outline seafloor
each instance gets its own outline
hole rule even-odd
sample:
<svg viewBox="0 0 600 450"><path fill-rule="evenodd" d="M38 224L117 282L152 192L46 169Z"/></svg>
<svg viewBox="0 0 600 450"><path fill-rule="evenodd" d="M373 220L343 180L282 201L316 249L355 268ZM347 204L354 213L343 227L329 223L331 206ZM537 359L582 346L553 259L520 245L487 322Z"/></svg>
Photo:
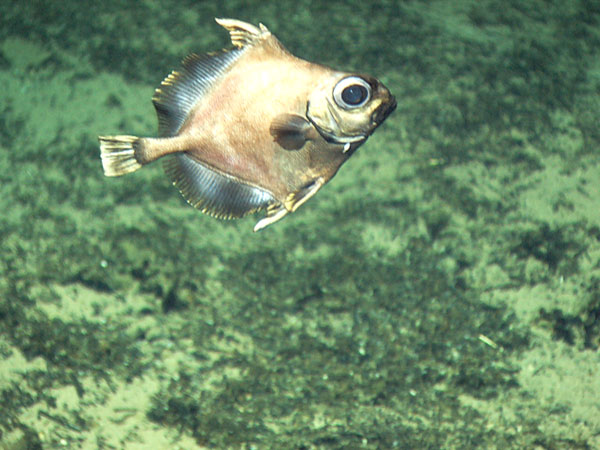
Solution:
<svg viewBox="0 0 600 450"><path fill-rule="evenodd" d="M600 5L597 0L327 1L243 2L157 1L1 1L0 9L0 449L222 449L445 449L458 448L599 449L600 439ZM213 22L215 15L265 23L296 55L333 66L375 74L398 98L398 109L316 197L283 221L257 234L251 232L256 218L222 223L188 207L156 164L126 178L108 179L101 172L97 134L156 134L156 120L150 100L154 89L184 55L227 47L228 34Z"/></svg>

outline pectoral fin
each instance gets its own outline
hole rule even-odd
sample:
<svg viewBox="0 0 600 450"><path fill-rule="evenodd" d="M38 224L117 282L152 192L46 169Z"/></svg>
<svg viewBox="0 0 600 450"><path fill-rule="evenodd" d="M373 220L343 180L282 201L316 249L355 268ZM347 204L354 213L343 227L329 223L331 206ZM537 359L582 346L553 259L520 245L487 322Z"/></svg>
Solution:
<svg viewBox="0 0 600 450"><path fill-rule="evenodd" d="M278 144L283 148L287 150L300 150L308 140L315 138L318 134L311 123L305 117L295 114L282 114L273 120L270 127L270 133Z"/></svg>

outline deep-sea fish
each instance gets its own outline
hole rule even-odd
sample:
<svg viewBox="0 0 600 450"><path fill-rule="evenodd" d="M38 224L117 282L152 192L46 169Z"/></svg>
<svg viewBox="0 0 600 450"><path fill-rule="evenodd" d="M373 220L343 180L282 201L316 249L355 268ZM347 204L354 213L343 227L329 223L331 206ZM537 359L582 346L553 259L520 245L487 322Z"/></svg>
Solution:
<svg viewBox="0 0 600 450"><path fill-rule="evenodd" d="M217 23L229 31L234 48L201 56L194 53L184 59L180 70L172 71L156 90L153 99L159 122L159 138L145 138L127 135L99 137L104 174L108 176L124 175L165 156L165 171L188 202L209 215L219 218L235 218L266 209L266 216L256 223L254 230L259 230L277 221L303 204L334 176L339 168L388 116L396 107L395 99L383 84L371 76L338 71L294 57L262 23L257 26L233 19L216 19Z"/></svg>

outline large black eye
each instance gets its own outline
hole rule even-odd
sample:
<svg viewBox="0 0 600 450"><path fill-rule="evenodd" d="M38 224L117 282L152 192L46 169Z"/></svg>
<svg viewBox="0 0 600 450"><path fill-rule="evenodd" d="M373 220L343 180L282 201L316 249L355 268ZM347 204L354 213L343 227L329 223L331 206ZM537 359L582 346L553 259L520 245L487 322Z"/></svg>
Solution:
<svg viewBox="0 0 600 450"><path fill-rule="evenodd" d="M346 104L353 105L357 105L361 103L366 99L368 95L368 91L365 87L361 85L356 84L346 87L342 92L341 98Z"/></svg>
<svg viewBox="0 0 600 450"><path fill-rule="evenodd" d="M362 106L370 99L371 93L371 87L366 81L361 78L354 76L350 76L339 81L334 88L333 93L334 99L338 106L345 109L352 109Z"/></svg>

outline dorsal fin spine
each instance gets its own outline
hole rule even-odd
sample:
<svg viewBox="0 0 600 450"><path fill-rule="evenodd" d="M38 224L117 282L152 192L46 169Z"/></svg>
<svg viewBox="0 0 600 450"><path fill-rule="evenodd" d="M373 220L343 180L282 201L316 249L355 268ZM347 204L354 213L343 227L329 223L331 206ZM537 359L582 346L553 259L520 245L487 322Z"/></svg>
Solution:
<svg viewBox="0 0 600 450"><path fill-rule="evenodd" d="M229 31L232 43L236 47L241 48L247 45L253 45L258 41L269 37L271 34L267 27L260 23L258 27L248 23L234 19L220 18L215 18L216 22L227 30Z"/></svg>

